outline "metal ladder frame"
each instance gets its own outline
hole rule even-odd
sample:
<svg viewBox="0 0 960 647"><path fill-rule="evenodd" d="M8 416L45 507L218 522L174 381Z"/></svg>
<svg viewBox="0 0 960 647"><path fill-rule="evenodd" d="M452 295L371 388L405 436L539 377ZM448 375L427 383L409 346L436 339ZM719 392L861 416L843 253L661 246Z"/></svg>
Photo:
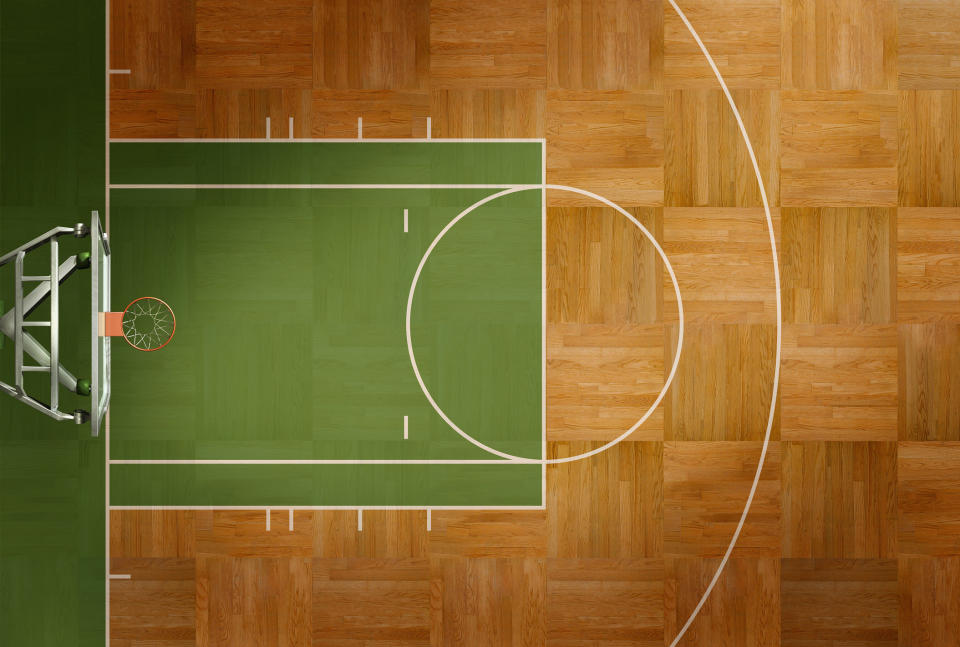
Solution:
<svg viewBox="0 0 960 647"><path fill-rule="evenodd" d="M13 386L0 381L1 391L58 421L73 421L79 425L89 419L89 412L79 409L71 413L60 411L60 384L74 392L78 392L78 379L60 363L59 316L59 288L76 270L89 268L89 258L81 259L77 253L60 263L58 238L69 234L79 239L89 235L89 227L81 222L73 227L57 227L0 257L0 267L13 261L15 274L15 301L13 309L0 316L0 332L14 341L15 382ZM50 403L46 404L28 394L24 387L24 375L29 372L48 372L50 376ZM26 254L48 243L50 247L49 275L25 275L23 269ZM27 316L48 298L50 299L50 321L28 321ZM50 327L50 347L49 351L24 328ZM37 282L39 284L25 296L24 285ZM37 363L30 365L24 364L24 352Z"/></svg>

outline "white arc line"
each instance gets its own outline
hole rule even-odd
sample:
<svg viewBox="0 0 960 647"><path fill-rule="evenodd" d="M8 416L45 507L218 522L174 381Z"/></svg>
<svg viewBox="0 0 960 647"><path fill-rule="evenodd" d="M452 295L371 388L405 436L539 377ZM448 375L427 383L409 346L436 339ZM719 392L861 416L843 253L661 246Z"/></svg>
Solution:
<svg viewBox="0 0 960 647"><path fill-rule="evenodd" d="M774 229L768 200L758 162L740 113L724 80L715 62L701 39L675 0L667 0L693 37L710 66L719 83L736 120L749 155L760 191L767 222L771 245L776 295L776 351L774 377L769 414L761 453L751 487L741 515L734 533L716 571L696 606L674 639L670 642L670 647L676 647L699 613L713 590L726 565L740 535L757 489L767 453L776 406L776 399L779 383L781 351L781 292L777 250Z"/></svg>

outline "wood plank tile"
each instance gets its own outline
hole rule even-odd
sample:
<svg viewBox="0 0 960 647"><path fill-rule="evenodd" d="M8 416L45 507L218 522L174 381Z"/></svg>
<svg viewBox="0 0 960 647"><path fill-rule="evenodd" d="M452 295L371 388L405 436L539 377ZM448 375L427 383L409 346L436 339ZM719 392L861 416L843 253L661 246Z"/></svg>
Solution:
<svg viewBox="0 0 960 647"><path fill-rule="evenodd" d="M782 205L787 206L891 206L897 205L897 94L893 92L856 92L852 91L816 92L784 92L781 141Z"/></svg>
<svg viewBox="0 0 960 647"><path fill-rule="evenodd" d="M546 596L546 573L545 560L536 558L490 559L437 558L430 561L431 581L431 644L439 647L467 645L499 647L536 647L544 644L546 624L545 602Z"/></svg>
<svg viewBox="0 0 960 647"><path fill-rule="evenodd" d="M345 645L401 645L409 647L430 645L430 624L431 602L430 565L427 559L314 559L312 569L312 615L313 647L341 647Z"/></svg>
<svg viewBox="0 0 960 647"><path fill-rule="evenodd" d="M433 88L465 87L472 88L509 87L533 87L544 88L546 84L546 0L536 0L519 3L508 0L492 0L482 3L466 0L432 0L430 8L430 81Z"/></svg>
<svg viewBox="0 0 960 647"><path fill-rule="evenodd" d="M664 291L674 289L664 287L662 261L652 244L636 225L611 207L581 207L547 208L547 319L550 324L599 324L610 326L655 324L663 321L662 302ZM659 242L663 241L662 211L658 208L635 208L626 210Z"/></svg>
<svg viewBox="0 0 960 647"><path fill-rule="evenodd" d="M665 108L665 205L672 207L761 207L763 203L752 164L738 126L722 90L712 88L673 90L666 91ZM755 90L733 90L732 96L740 112L757 158L770 205L777 206L780 200L780 164L779 159L780 101L778 92Z"/></svg>
<svg viewBox="0 0 960 647"><path fill-rule="evenodd" d="M131 575L130 579L119 579L110 581L110 645L122 647L147 644L168 647L185 647L194 645L195 636L196 584L194 577L195 567L194 558L119 558L111 560L111 573Z"/></svg>
<svg viewBox="0 0 960 647"><path fill-rule="evenodd" d="M430 96L430 113L432 117L433 137L454 138L542 138L545 134L545 118L546 92L541 88L447 88L433 91Z"/></svg>
<svg viewBox="0 0 960 647"><path fill-rule="evenodd" d="M431 556L454 556L476 558L521 557L545 557L547 552L547 517L544 511L507 511L437 510L432 512L432 529L429 535L428 551Z"/></svg>
<svg viewBox="0 0 960 647"><path fill-rule="evenodd" d="M664 112L663 97L659 94L612 91L579 92L558 90L548 92L546 108L547 156L547 177L549 183L567 185L592 191L624 207L639 206L658 206L663 204L663 160ZM548 193L548 206L578 205L583 206L597 206L596 201L588 197L564 192L552 191Z"/></svg>
<svg viewBox="0 0 960 647"><path fill-rule="evenodd" d="M960 644L960 558L956 557L940 558L901 558L899 570L900 589L899 632L901 647L938 647L942 645Z"/></svg>
<svg viewBox="0 0 960 647"><path fill-rule="evenodd" d="M313 0L313 87L317 89L350 90L398 90L427 89L429 82L429 0Z"/></svg>
<svg viewBox="0 0 960 647"><path fill-rule="evenodd" d="M288 510L271 510L271 531L266 531L266 510L204 510L196 512L196 538L198 555L268 558L295 557L311 557L313 546L313 515L308 511L294 511L294 530L290 532Z"/></svg>
<svg viewBox="0 0 960 647"><path fill-rule="evenodd" d="M193 90L196 61L196 29L195 0L113 0L109 3L110 13L110 69L130 69L130 74L111 76L111 87L117 89L158 90Z"/></svg>
<svg viewBox="0 0 960 647"><path fill-rule="evenodd" d="M899 605L897 560L858 560L784 559L781 563L781 647L834 647L838 645L856 645L860 647L896 647L898 636L898 611Z"/></svg>
<svg viewBox="0 0 960 647"><path fill-rule="evenodd" d="M198 87L233 89L293 87L310 89L313 79L313 35L312 26L313 0L262 0L253 4L242 0L196 0L196 80Z"/></svg>
<svg viewBox="0 0 960 647"><path fill-rule="evenodd" d="M626 441L590 458L548 466L547 473L548 556L580 559L593 558L644 558L661 556L663 548L663 443ZM599 443L575 442L552 442L547 444L550 458L568 457L598 448Z"/></svg>
<svg viewBox="0 0 960 647"><path fill-rule="evenodd" d="M663 647L664 597L664 565L662 559L631 560L567 559L549 559L547 563L546 635L547 645L570 646L613 647L627 645L642 647Z"/></svg>
<svg viewBox="0 0 960 647"><path fill-rule="evenodd" d="M113 89L110 96L111 128L110 136L116 138L175 138L182 137L191 138L197 135L195 96L193 91L140 90Z"/></svg>
<svg viewBox="0 0 960 647"><path fill-rule="evenodd" d="M335 90L315 90L312 94L311 136L318 138L356 138L358 134L358 118L363 118L363 138L393 138L426 137L427 131L426 120L429 115L429 95L426 91L358 90L345 91Z"/></svg>
<svg viewBox="0 0 960 647"><path fill-rule="evenodd" d="M897 299L898 320L902 323L928 323L943 322L960 323L960 209L914 208L902 208L897 211Z"/></svg>
<svg viewBox="0 0 960 647"><path fill-rule="evenodd" d="M547 436L549 441L611 441L634 426L655 402L667 378L664 359L665 329L664 325L547 324ZM630 440L663 440L663 403L630 436Z"/></svg>
<svg viewBox="0 0 960 647"><path fill-rule="evenodd" d="M764 209L704 208L683 208L669 207L664 209L662 245L677 275L684 307L685 320L689 324L712 323L776 323L776 297L772 248ZM678 322L675 293L668 274L663 272L663 297L666 304L665 317L667 321ZM775 209L771 212L775 236L779 237L779 211Z"/></svg>
<svg viewBox="0 0 960 647"><path fill-rule="evenodd" d="M960 91L915 90L899 93L899 205L909 207L960 207L960 123Z"/></svg>
<svg viewBox="0 0 960 647"><path fill-rule="evenodd" d="M776 352L776 326L769 324L694 324L685 327L684 343L675 379L668 393L663 436L668 440L693 441L763 441L770 413ZM678 326L669 326L670 336L667 346L667 367L672 366L678 331ZM775 414L771 434L772 439L779 439L779 417Z"/></svg>
<svg viewBox="0 0 960 647"><path fill-rule="evenodd" d="M784 440L828 440L865 441L895 440L897 427L898 359L896 326L890 325L868 325L856 326L789 324L783 328L781 393L782 411L782 436Z"/></svg>
<svg viewBox="0 0 960 647"><path fill-rule="evenodd" d="M899 551L906 555L921 555L960 556L960 442L900 442L898 460Z"/></svg>
<svg viewBox="0 0 960 647"><path fill-rule="evenodd" d="M110 554L112 558L187 558L196 556L195 530L195 513L191 511L153 510L110 510Z"/></svg>
<svg viewBox="0 0 960 647"><path fill-rule="evenodd" d="M896 442L786 442L782 444L783 550L784 557L811 558L896 558L897 518L896 493Z"/></svg>
<svg viewBox="0 0 960 647"><path fill-rule="evenodd" d="M547 68L549 89L582 90L660 90L662 86L663 64L663 18L665 5L658 0L548 0L548 21Z"/></svg>
<svg viewBox="0 0 960 647"><path fill-rule="evenodd" d="M960 89L960 6L953 2L934 0L900 0L897 21L897 63L899 74L899 88L904 89Z"/></svg>
<svg viewBox="0 0 960 647"><path fill-rule="evenodd" d="M197 136L203 138L266 138L266 119L270 116L270 138L289 138L289 118L294 117L294 136L300 138L311 136L311 95L309 91L294 88L268 89L200 89L196 96Z"/></svg>
<svg viewBox="0 0 960 647"><path fill-rule="evenodd" d="M682 640L681 644L732 647L736 645L748 645L760 647L775 647L780 645L780 560L768 557L747 559L730 559L716 586ZM667 576L665 602L665 644L670 644L693 610L716 571L720 560L714 558L678 557L667 560Z"/></svg>
<svg viewBox="0 0 960 647"><path fill-rule="evenodd" d="M785 0L782 10L783 32L782 57L783 89L824 90L897 90L897 0Z"/></svg>
<svg viewBox="0 0 960 647"><path fill-rule="evenodd" d="M898 326L899 354L899 440L925 441L960 441L960 343L960 324L913 324Z"/></svg>
<svg viewBox="0 0 960 647"><path fill-rule="evenodd" d="M725 552L739 520L752 484L762 449L762 442L683 442L664 442L664 495L664 550L667 555L682 556L719 557ZM770 443L761 475L749 513L732 556L746 558L779 557L781 532L780 471L781 452L779 441ZM668 604L667 637L676 633L671 628L671 617Z"/></svg>
<svg viewBox="0 0 960 647"><path fill-rule="evenodd" d="M364 510L363 515L363 530L358 530L358 515L356 510L328 510L312 512L313 556L320 558L367 558L371 559L390 558L417 558L426 556L428 536L426 526L426 512L417 510Z"/></svg>
<svg viewBox="0 0 960 647"><path fill-rule="evenodd" d="M197 560L197 647L309 647L311 643L311 559L307 557L272 558L246 557L240 558L221 555L201 555Z"/></svg>
<svg viewBox="0 0 960 647"><path fill-rule="evenodd" d="M781 251L783 314L784 321L790 323L841 324L886 324L895 322L897 255L896 234L897 210L878 208L829 208L809 209L785 208L782 212L783 243Z"/></svg>
<svg viewBox="0 0 960 647"><path fill-rule="evenodd" d="M755 88L780 89L780 2L776 0L687 0L679 5L697 31L731 89ZM717 88L717 81L703 54L684 24L672 9L665 5L664 30L664 83L667 88Z"/></svg>

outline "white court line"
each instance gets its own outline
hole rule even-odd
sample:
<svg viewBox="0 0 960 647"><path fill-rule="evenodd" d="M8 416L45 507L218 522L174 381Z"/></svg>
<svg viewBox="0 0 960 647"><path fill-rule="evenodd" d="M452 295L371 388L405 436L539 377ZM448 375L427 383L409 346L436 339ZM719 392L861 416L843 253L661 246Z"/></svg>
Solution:
<svg viewBox="0 0 960 647"><path fill-rule="evenodd" d="M781 356L781 290L776 243L771 213L763 180L753 147L739 111L725 82L715 62L693 26L674 0L667 0L693 37L707 60L719 83L736 120L750 157L759 187L766 217L771 245L775 283L777 323L776 336L776 351L773 387L767 424L761 453L754 478L744 507L735 531L716 571L696 606L674 639L670 642L670 647L676 647L699 613L715 586L726 565L740 535L755 494L767 453L776 406Z"/></svg>
<svg viewBox="0 0 960 647"><path fill-rule="evenodd" d="M409 426L408 421L408 416L405 415L403 418L403 437L405 440L408 439Z"/></svg>
<svg viewBox="0 0 960 647"><path fill-rule="evenodd" d="M266 132L265 137L267 140L271 139L271 119L268 115L268 117L266 117Z"/></svg>
<svg viewBox="0 0 960 647"><path fill-rule="evenodd" d="M289 509L309 511L343 511L366 510L398 510L419 511L435 509L461 511L472 510L511 511L523 511L544 510L545 506L518 505L514 506L418 506L395 505L389 506L366 505L361 507L357 506L304 506L274 505L273 509ZM206 511L217 510L240 511L257 511L265 509L262 505L256 506L223 506L199 505L195 506L175 505L116 505L110 506L110 510L127 511L155 511L159 510L178 511L201 510Z"/></svg>
<svg viewBox="0 0 960 647"><path fill-rule="evenodd" d="M105 647L111 647L110 574L111 555L110 544L110 447L110 410L108 405L104 431L105 473L104 490L105 504L104 527L105 555L104 565L105 573L104 583L105 619L104 627L105 633ZM104 207L106 232L110 235L110 143L111 137L110 104L111 72L109 67L111 48L110 40L111 26L111 2L105 2L104 31L105 74L104 79L105 107L104 106L105 136L104 144L105 184Z"/></svg>
<svg viewBox="0 0 960 647"><path fill-rule="evenodd" d="M547 293L547 209L546 188L547 184L546 161L546 143L545 138L541 143L541 182L544 187L541 197L542 205L541 242L542 270L542 297L541 301L542 319L541 341L542 365L541 385L542 411L541 415L542 439L541 457L543 461L541 472L541 504L545 506L547 498L547 476L546 472L547 446L546 370L547 366L547 316L546 311Z"/></svg>
<svg viewBox="0 0 960 647"><path fill-rule="evenodd" d="M109 461L111 465L384 465L403 464L426 465L478 465L539 464L541 460L520 457L512 459L113 459Z"/></svg>
<svg viewBox="0 0 960 647"><path fill-rule="evenodd" d="M363 509L357 509L357 526L358 532L363 530Z"/></svg>
<svg viewBox="0 0 960 647"><path fill-rule="evenodd" d="M290 116L288 120L288 129L289 139L294 139L294 117Z"/></svg>
<svg viewBox="0 0 960 647"><path fill-rule="evenodd" d="M429 508L426 510L427 514L427 532L431 532L432 530L432 512Z"/></svg>
<svg viewBox="0 0 960 647"><path fill-rule="evenodd" d="M132 580L132 575L130 574L109 574L109 580Z"/></svg>
<svg viewBox="0 0 960 647"><path fill-rule="evenodd" d="M294 141L298 143L348 143L352 144L383 143L545 143L545 138L434 138L367 138L360 140L356 138L299 138ZM142 144L165 143L173 144L196 143L202 144L233 143L290 143L290 139L242 138L111 138L109 143L124 144Z"/></svg>
<svg viewBox="0 0 960 647"><path fill-rule="evenodd" d="M219 190L242 189L286 189L293 190L316 189L351 189L368 190L379 189L400 190L404 189L417 190L452 189L504 189L532 187L540 187L540 185L478 184L215 184L161 184L112 184L108 186L112 190L137 190L146 189L169 190Z"/></svg>
<svg viewBox="0 0 960 647"><path fill-rule="evenodd" d="M290 508L289 513L289 518L288 523L290 533L291 532L293 532L294 528L294 510Z"/></svg>
<svg viewBox="0 0 960 647"><path fill-rule="evenodd" d="M409 230L408 225L408 209L405 208L403 212L403 232L407 234Z"/></svg>
<svg viewBox="0 0 960 647"><path fill-rule="evenodd" d="M129 69L110 69L107 74L114 75L129 75L133 72Z"/></svg>
<svg viewBox="0 0 960 647"><path fill-rule="evenodd" d="M426 124L427 128L426 139L430 141L432 134L432 121L430 116L426 117Z"/></svg>
<svg viewBox="0 0 960 647"><path fill-rule="evenodd" d="M270 532L271 528L271 512L269 508L267 508L265 512L266 512L266 531Z"/></svg>
<svg viewBox="0 0 960 647"><path fill-rule="evenodd" d="M357 123L358 131L357 139L363 139L363 124L362 117L358 117Z"/></svg>

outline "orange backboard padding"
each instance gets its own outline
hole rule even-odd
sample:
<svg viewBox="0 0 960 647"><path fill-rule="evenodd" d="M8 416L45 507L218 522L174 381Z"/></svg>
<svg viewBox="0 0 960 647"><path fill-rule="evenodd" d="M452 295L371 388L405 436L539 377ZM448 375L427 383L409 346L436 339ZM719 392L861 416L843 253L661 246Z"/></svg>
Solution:
<svg viewBox="0 0 960 647"><path fill-rule="evenodd" d="M123 336L122 327L123 312L105 312L103 315L103 336L114 337Z"/></svg>

